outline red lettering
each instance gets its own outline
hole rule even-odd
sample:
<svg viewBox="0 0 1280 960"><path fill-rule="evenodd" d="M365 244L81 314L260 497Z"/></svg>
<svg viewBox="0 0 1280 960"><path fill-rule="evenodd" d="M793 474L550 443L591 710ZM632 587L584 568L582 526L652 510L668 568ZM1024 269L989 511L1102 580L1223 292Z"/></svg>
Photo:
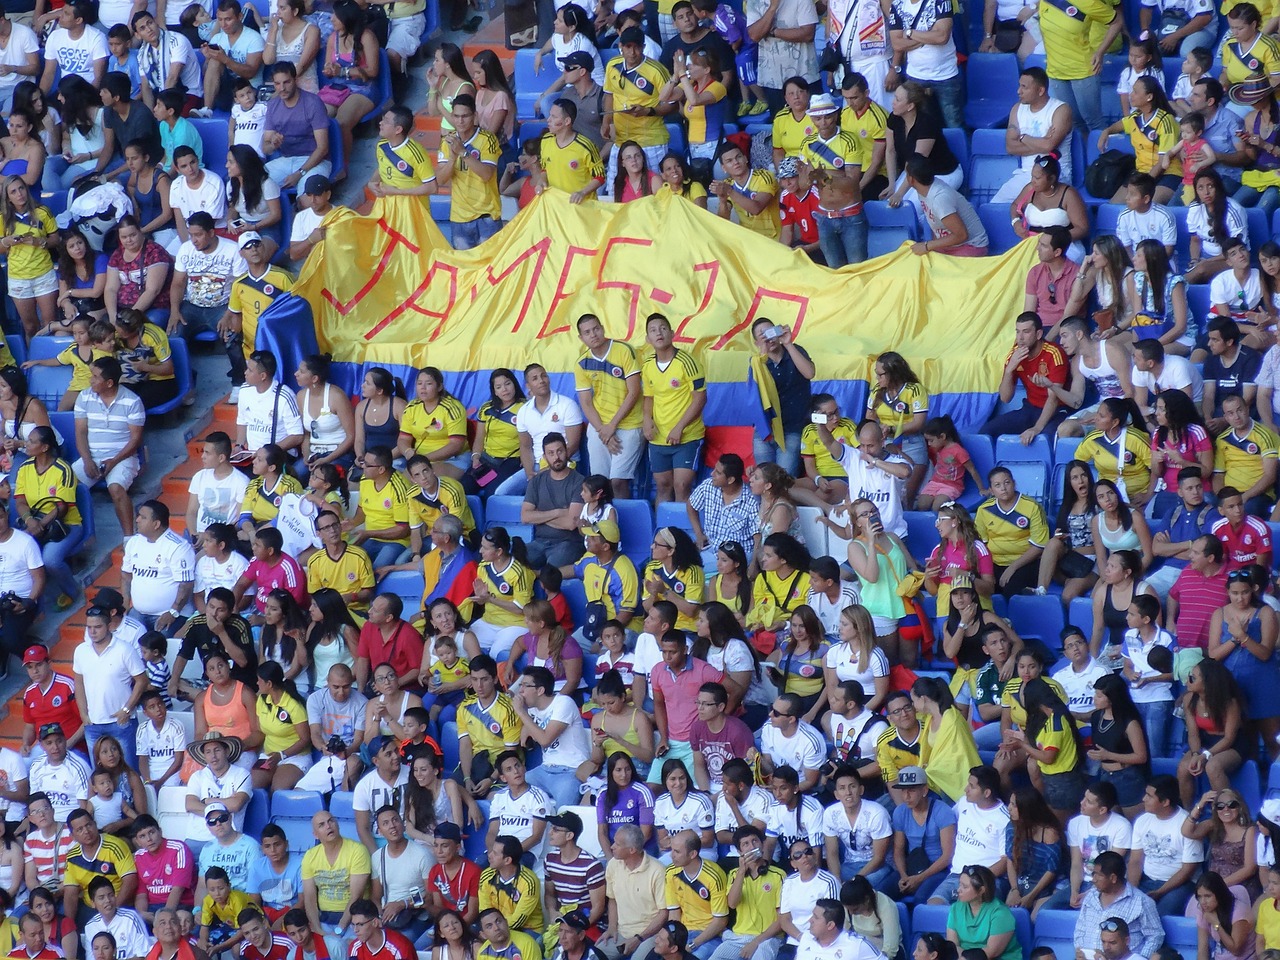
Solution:
<svg viewBox="0 0 1280 960"><path fill-rule="evenodd" d="M571 294L567 293L565 289L569 282L570 270L576 257L580 255L587 257L593 257L599 252L598 248L588 248L576 246L570 246L562 268L556 289L549 306L541 328L536 338L540 340L546 337L557 333L568 332L571 328L566 324L547 330L549 325L560 302L569 298Z"/></svg>
<svg viewBox="0 0 1280 960"><path fill-rule="evenodd" d="M743 320L729 329L712 345L711 350L720 350L739 333L749 328L761 312L762 306L768 299L797 305L792 319L793 335L798 335L807 311L809 300L807 296L791 294L758 286L752 305ZM774 322L782 322L780 318Z"/></svg>
<svg viewBox="0 0 1280 960"><path fill-rule="evenodd" d="M405 313L410 311L440 320L427 341L433 342L441 333L446 319L457 301L457 289L458 271L455 266L435 260L423 280L405 301L365 334L365 339L369 340ZM417 299L427 293L438 270L449 275L447 305L440 311L430 310L420 304Z"/></svg>
<svg viewBox="0 0 1280 960"><path fill-rule="evenodd" d="M640 285L632 282L616 280L603 281L603 275L614 247L618 245L628 245L644 247L652 246L653 240L630 237L613 237L607 242L597 276L596 290L619 289L628 291L630 295L627 332L619 339L630 340L635 333L640 298L642 294Z"/></svg>
<svg viewBox="0 0 1280 960"><path fill-rule="evenodd" d="M501 272L496 274L492 265L486 267L487 279L491 286L496 286L515 271L519 266L536 253L537 255L532 276L529 281L518 313L512 328L511 333L518 332L529 310L542 270L547 258L551 241L549 237L544 238L526 249Z"/></svg>
<svg viewBox="0 0 1280 960"><path fill-rule="evenodd" d="M704 311L711 301L717 283L720 265L718 260L693 265L695 273L702 272L708 273L705 289L701 301L695 311L683 319L678 325L673 335L673 343L693 344L697 342L695 338L684 336L684 331L689 322Z"/></svg>
<svg viewBox="0 0 1280 960"><path fill-rule="evenodd" d="M371 291L382 277L389 262L397 247L403 245L411 255L417 255L421 249L403 235L391 228L384 219L379 219L377 226L387 234L389 241L382 254L368 281L347 301L339 301L333 293L326 288L321 291L322 297L330 303L340 316L347 316ZM370 331L366 338L370 337L374 331Z"/></svg>

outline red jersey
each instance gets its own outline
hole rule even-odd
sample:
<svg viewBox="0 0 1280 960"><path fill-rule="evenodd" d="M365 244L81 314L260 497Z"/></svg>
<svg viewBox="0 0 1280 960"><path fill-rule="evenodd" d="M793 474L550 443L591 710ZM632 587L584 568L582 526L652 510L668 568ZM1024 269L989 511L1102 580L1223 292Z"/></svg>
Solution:
<svg viewBox="0 0 1280 960"><path fill-rule="evenodd" d="M256 558L250 562L244 574L252 580L256 589L255 605L257 612L262 613L267 595L274 589L279 588L291 594L304 611L309 608L309 602L305 575L297 561L287 554L282 554L279 563L274 566L269 567Z"/></svg>
<svg viewBox="0 0 1280 960"><path fill-rule="evenodd" d="M290 941L292 951L291 960L330 960L330 956L323 936L315 933L312 938L312 945L313 953L309 954L304 953L302 947Z"/></svg>
<svg viewBox="0 0 1280 960"><path fill-rule="evenodd" d="M478 896L479 881L481 872L479 867L471 861L463 858L459 869L450 876L439 863L432 866L427 877L427 886L429 890L434 889L440 896L445 905L453 908L465 915L469 903Z"/></svg>
<svg viewBox="0 0 1280 960"><path fill-rule="evenodd" d="M351 946L349 956L350 960L417 960L417 954L411 942L402 934L394 930L382 928L383 942L377 950L372 950L363 942L357 939Z"/></svg>
<svg viewBox="0 0 1280 960"><path fill-rule="evenodd" d="M23 721L38 728L45 723L58 722L68 739L81 727L82 721L75 699L74 681L65 675L54 672L47 690L42 692L38 684L30 684L23 693Z"/></svg>
<svg viewBox="0 0 1280 960"><path fill-rule="evenodd" d="M784 191L780 194L779 203L782 225L796 225L799 241L803 244L810 244L818 242L819 238L816 224L815 213L819 205L819 196L817 191L811 186L807 194L800 198L788 191Z"/></svg>
<svg viewBox="0 0 1280 960"><path fill-rule="evenodd" d="M1026 390L1028 400L1032 406L1043 409L1048 399L1048 388L1036 385L1032 380L1032 376L1043 375L1053 384L1065 386L1070 369L1070 365L1061 349L1054 344L1042 342L1039 350L1034 357L1025 358L1015 369L1015 375L1022 383ZM1006 358L1006 364L1013 351Z"/></svg>
<svg viewBox="0 0 1280 960"><path fill-rule="evenodd" d="M272 933L270 948L265 952L247 940L242 941L239 947L239 955L246 960L287 960L294 949L294 945L291 939L282 933Z"/></svg>
<svg viewBox="0 0 1280 960"><path fill-rule="evenodd" d="M8 960L63 960L64 954L61 947L47 943L37 954L32 954L23 946L18 946L8 954Z"/></svg>
<svg viewBox="0 0 1280 960"><path fill-rule="evenodd" d="M1223 543L1225 557L1225 567L1228 572L1258 563L1270 568L1272 549L1269 527L1255 516L1245 515L1239 529L1233 529L1226 518L1219 519L1209 531Z"/></svg>

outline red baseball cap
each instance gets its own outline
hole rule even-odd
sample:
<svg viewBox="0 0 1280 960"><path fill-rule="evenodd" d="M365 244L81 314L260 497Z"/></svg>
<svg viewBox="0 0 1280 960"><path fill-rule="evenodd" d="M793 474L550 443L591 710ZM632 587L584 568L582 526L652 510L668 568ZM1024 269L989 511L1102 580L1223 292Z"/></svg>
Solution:
<svg viewBox="0 0 1280 960"><path fill-rule="evenodd" d="M46 647L40 644L34 644L25 650L22 661L23 665L49 661L49 656L48 651Z"/></svg>

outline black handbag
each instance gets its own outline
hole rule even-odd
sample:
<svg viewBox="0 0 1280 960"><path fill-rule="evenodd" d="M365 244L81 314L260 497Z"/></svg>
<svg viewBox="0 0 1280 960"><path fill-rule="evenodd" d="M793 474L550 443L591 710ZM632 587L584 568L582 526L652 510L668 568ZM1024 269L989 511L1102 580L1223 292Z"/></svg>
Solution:
<svg viewBox="0 0 1280 960"><path fill-rule="evenodd" d="M66 524L56 516L57 508L65 502L63 501L50 497L41 500L29 508L30 515L43 523L47 515L51 518L43 526L43 533L36 539L40 544L61 542L68 536L69 530Z"/></svg>
<svg viewBox="0 0 1280 960"><path fill-rule="evenodd" d="M1022 44L1025 28L1021 21L1014 19L997 21L994 26L993 43L997 51L1008 53L1016 52Z"/></svg>

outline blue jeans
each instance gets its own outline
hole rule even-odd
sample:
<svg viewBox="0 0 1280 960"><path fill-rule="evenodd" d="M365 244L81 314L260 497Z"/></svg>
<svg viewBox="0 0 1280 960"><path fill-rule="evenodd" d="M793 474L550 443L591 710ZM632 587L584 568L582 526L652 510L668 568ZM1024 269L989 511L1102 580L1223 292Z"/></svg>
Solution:
<svg viewBox="0 0 1280 960"><path fill-rule="evenodd" d="M1050 96L1061 100L1069 105L1072 111L1075 129L1083 136L1087 136L1090 131L1100 130L1104 128L1101 104L1101 84L1098 75L1076 80L1068 80L1050 79Z"/></svg>
<svg viewBox="0 0 1280 960"><path fill-rule="evenodd" d="M963 74L958 73L953 78L942 80L916 80L924 86L932 90L936 104L940 111L944 127L955 128L963 127L963 114L965 91ZM908 68L907 79L917 79L910 76Z"/></svg>
<svg viewBox="0 0 1280 960"><path fill-rule="evenodd" d="M710 960L716 950L720 945L721 941L719 937L711 939L696 947L692 947L692 941L701 931L689 930L689 939L690 943L689 952L700 960Z"/></svg>
<svg viewBox="0 0 1280 960"><path fill-rule="evenodd" d="M557 810L562 807L579 805L582 801L580 787L575 768L565 766L543 764L527 772L527 781L549 794L555 802Z"/></svg>
<svg viewBox="0 0 1280 960"><path fill-rule="evenodd" d="M880 868L866 875L868 881L875 890L887 893L891 890L896 891L898 876L894 867L887 862ZM841 882L848 882L867 864L842 862L841 867Z"/></svg>
<svg viewBox="0 0 1280 960"><path fill-rule="evenodd" d="M818 230L820 246L828 267L835 269L851 264L861 263L867 259L868 223L865 213L839 218L828 218L819 212L815 218Z"/></svg>
<svg viewBox="0 0 1280 960"><path fill-rule="evenodd" d="M1212 26L1186 36L1180 41L1179 55L1185 58L1196 48L1201 47L1211 50L1217 50L1217 30Z"/></svg>
<svg viewBox="0 0 1280 960"><path fill-rule="evenodd" d="M1267 187L1262 192L1252 187L1241 185L1232 198L1243 207L1247 208L1256 207L1262 210L1270 217L1280 205L1280 188L1273 186Z"/></svg>
<svg viewBox="0 0 1280 960"><path fill-rule="evenodd" d="M753 438L753 455L756 463L776 463L791 475L796 476L800 470L801 433L784 433L784 446L781 450L775 442L757 437ZM711 566L714 567L714 555Z"/></svg>
<svg viewBox="0 0 1280 960"><path fill-rule="evenodd" d="M478 219L466 222L456 222L452 224L452 244L456 250L466 250L478 246L484 241L496 234L504 224L501 220L496 220L489 216L483 216Z"/></svg>
<svg viewBox="0 0 1280 960"><path fill-rule="evenodd" d="M184 299L178 308L184 324L184 328L181 332L184 339L193 337L204 330L216 331L217 325L229 308L225 305L208 307L195 305Z"/></svg>
<svg viewBox="0 0 1280 960"><path fill-rule="evenodd" d="M68 534L62 541L46 543L41 549L42 556L47 575L62 593L74 598L80 590L67 562L85 540L84 526L78 524L68 527Z"/></svg>
<svg viewBox="0 0 1280 960"><path fill-rule="evenodd" d="M1002 740L1002 733L999 720L997 719L974 730L973 735L975 744L979 750L997 750Z"/></svg>
<svg viewBox="0 0 1280 960"><path fill-rule="evenodd" d="M137 768L136 738L137 724L136 718L131 718L127 724L107 723L93 723L85 725L86 737L86 745L89 755L93 756L94 747L99 738L110 734L119 742L126 764L131 768Z"/></svg>
<svg viewBox="0 0 1280 960"><path fill-rule="evenodd" d="M1155 899L1158 913L1161 917L1172 916L1183 916L1194 889L1193 883L1188 881ZM1139 886L1141 891L1148 894L1162 885L1161 881L1155 880L1143 874Z"/></svg>
<svg viewBox="0 0 1280 960"><path fill-rule="evenodd" d="M406 550L406 546L397 542L390 542L372 539L368 539L361 545L371 558L374 568L393 564L398 562L400 557Z"/></svg>
<svg viewBox="0 0 1280 960"><path fill-rule="evenodd" d="M1168 735L1173 707L1172 699L1152 702L1140 702L1135 704L1142 719L1143 726L1153 757L1166 757L1170 755L1168 751Z"/></svg>

